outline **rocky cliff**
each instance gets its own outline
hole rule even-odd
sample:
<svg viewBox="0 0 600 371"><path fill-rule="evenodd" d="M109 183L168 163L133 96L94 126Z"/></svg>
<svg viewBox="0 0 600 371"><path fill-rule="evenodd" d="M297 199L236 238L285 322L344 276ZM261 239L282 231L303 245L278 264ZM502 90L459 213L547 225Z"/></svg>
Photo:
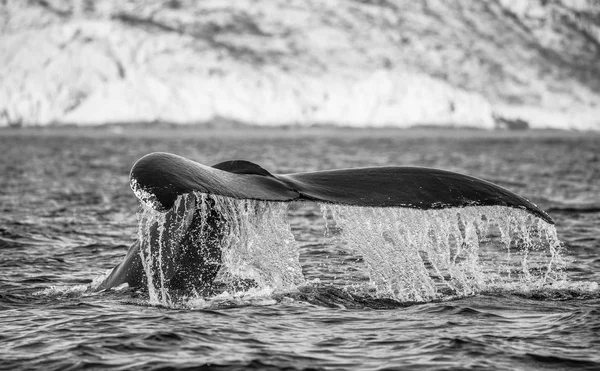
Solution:
<svg viewBox="0 0 600 371"><path fill-rule="evenodd" d="M0 6L0 125L90 124L140 122L198 123L219 119L262 125L299 125L326 124L363 127L423 125L583 129L600 130L600 2L594 0L570 1L489 0L471 1L313 0L94 1L4 0Z"/></svg>

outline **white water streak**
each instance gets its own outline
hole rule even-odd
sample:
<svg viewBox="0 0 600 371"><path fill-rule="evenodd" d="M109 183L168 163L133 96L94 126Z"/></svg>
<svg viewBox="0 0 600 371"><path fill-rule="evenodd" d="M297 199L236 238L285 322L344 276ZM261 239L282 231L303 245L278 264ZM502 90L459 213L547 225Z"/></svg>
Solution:
<svg viewBox="0 0 600 371"><path fill-rule="evenodd" d="M180 196L176 201L173 209L166 213L157 212L147 205L143 207L139 219L139 238L142 242L140 252L147 279L150 302L154 304L171 305L172 299L168 287L168 282L178 262L178 254L182 249L178 246L188 229L192 214L199 211L202 225L193 230L201 234L206 223L215 222L210 220L211 210L217 212L222 218L217 223L223 235L219 245L222 261L221 276L252 280L260 287L270 287L276 290L288 290L304 282L300 264L298 246L295 240L286 217L288 204L284 203L274 203L252 200L239 200L226 197L197 193ZM201 246L187 246L183 248L201 248Z"/></svg>
<svg viewBox="0 0 600 371"><path fill-rule="evenodd" d="M222 242L223 260L225 268L233 275L241 278L252 279L261 287L266 286L284 290L292 288L304 281L299 260L299 250L286 217L288 204L251 200L238 200L220 196L210 196L215 202L215 208L225 216L228 230Z"/></svg>
<svg viewBox="0 0 600 371"><path fill-rule="evenodd" d="M370 287L378 296L404 301L427 301L447 295L470 295L491 288L517 284L534 287L564 280L563 261L560 254L561 246L554 227L522 210L500 207L475 207L433 210L360 207L322 204L323 216L329 215L341 231L341 242L362 259ZM283 291L289 290L304 282L299 259L299 248L291 231L287 216L288 204L253 200L239 200L226 197L198 193L179 196L172 210L166 213L155 212L151 207L144 207L139 219L140 254L146 274L151 303L166 305L172 304L172 295L168 289L168 283L178 263L179 244L186 233L191 233L189 227L194 212L202 214L200 228L194 228L195 233L204 233L204 223L210 223L215 210L221 218L217 223L222 233L219 245L222 263L219 277L251 280L259 287Z"/></svg>
<svg viewBox="0 0 600 371"><path fill-rule="evenodd" d="M426 301L438 298L449 289L454 295L470 295L490 288L518 283L530 286L537 286L563 280L563 262L560 255L561 245L553 226L521 210L502 207L475 207L434 210L425 210L394 208L375 208L338 205L322 205L325 215L329 214L342 231L340 238L353 252L362 257L372 286L379 297L387 297L402 301Z"/></svg>

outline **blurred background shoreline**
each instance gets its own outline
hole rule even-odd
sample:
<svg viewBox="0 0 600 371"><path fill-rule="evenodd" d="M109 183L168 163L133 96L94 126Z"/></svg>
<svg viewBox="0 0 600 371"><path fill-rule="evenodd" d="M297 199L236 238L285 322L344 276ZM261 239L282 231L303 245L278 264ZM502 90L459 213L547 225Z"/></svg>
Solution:
<svg viewBox="0 0 600 371"><path fill-rule="evenodd" d="M277 127L334 126L365 128L430 126L434 127L464 127L486 129L531 129L600 130L600 3L593 0L562 0L546 1L488 0L472 2L356 0L338 1L202 1L168 0L139 1L39 0L17 1L3 0L0 9L0 127L75 125L80 126L125 123L219 124L229 129L228 122Z"/></svg>
<svg viewBox="0 0 600 371"><path fill-rule="evenodd" d="M416 127L403 128L385 127L375 129L366 127L364 128L317 125L305 127L293 126L285 126L267 127L241 124L232 126L222 126L199 124L188 125L172 124L109 124L88 126L68 125L57 125L14 127L0 127L0 136L7 137L54 137L75 138L79 137L90 138L157 138L180 139L203 138L272 139L285 139L319 137L368 138L392 138L417 139L422 138L452 140L469 140L473 139L490 140L517 139L521 138L533 141L539 140L543 141L557 139L577 139L596 140L600 139L600 131L551 129L513 130L498 129L492 130L464 127Z"/></svg>

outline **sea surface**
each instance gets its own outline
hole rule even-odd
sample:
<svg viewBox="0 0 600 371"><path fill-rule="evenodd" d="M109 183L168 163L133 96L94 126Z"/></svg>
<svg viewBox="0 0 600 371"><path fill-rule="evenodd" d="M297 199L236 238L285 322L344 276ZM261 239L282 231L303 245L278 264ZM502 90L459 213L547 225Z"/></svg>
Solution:
<svg viewBox="0 0 600 371"><path fill-rule="evenodd" d="M150 130L110 127L106 128L8 129L0 131L0 369L74 370L78 369L325 370L476 369L497 370L599 370L600 364L600 138L598 134L536 131L502 132L434 130L276 129L154 128ZM403 165L432 167L461 172L492 181L531 200L553 217L554 227L518 210L499 208L473 208L432 211L356 208L308 203L276 204L220 200L233 213L257 207L263 219L238 223L245 237L228 247L229 260L218 291L183 297L158 295L153 290L124 287L98 292L97 285L122 258L138 236L138 220L153 216L140 204L129 187L129 169L138 158L153 151L172 152L208 165L231 159L246 159L276 174L364 166ZM226 280L235 276L254 277L255 285L235 285Z"/></svg>

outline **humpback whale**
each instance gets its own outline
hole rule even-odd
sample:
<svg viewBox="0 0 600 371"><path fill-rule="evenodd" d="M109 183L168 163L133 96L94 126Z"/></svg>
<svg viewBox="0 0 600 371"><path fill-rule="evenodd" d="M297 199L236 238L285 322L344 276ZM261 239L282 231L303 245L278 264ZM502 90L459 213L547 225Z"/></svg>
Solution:
<svg viewBox="0 0 600 371"><path fill-rule="evenodd" d="M154 222L148 229L149 237L134 243L121 263L117 265L97 289L108 289L126 283L135 287L142 287L151 276L159 273L145 271L142 262L144 250L153 251L161 238L166 242L168 250L161 262L161 278L168 289L199 290L210 287L221 266L220 240L223 236L223 216L208 202L201 211L194 198L178 197L194 192L236 198L279 202L310 201L368 207L392 207L426 209L459 208L473 206L501 206L521 209L551 224L555 224L548 214L526 199L493 183L467 175L444 170L420 167L392 166L343 169L287 174L274 174L251 162L240 160L222 162L212 166L207 166L174 154L158 152L146 155L135 163L130 174L130 186L140 201L165 214L165 218ZM164 231L169 231L165 240Z"/></svg>

